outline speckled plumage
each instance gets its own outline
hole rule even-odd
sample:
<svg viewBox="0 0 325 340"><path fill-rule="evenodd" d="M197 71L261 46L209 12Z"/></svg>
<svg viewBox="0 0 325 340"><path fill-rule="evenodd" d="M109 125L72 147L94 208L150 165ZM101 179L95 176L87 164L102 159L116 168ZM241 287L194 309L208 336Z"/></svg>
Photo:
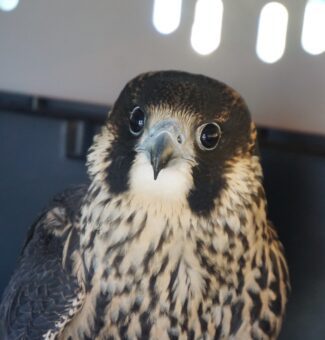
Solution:
<svg viewBox="0 0 325 340"><path fill-rule="evenodd" d="M256 143L256 130L245 104L238 93L218 81L199 75L171 71L144 74L134 79L125 87L110 113L107 123L96 138L88 156L88 169L91 180L90 187L67 192L53 202L52 206L46 210L32 228L15 272L4 295L0 313L7 339L160 339L276 339L281 327L289 289L289 277L282 246L273 227L267 219L261 168ZM182 132L181 155L170 161L154 180L151 165L142 146L155 125L164 120L172 120ZM217 122L223 132L215 150L205 151L198 147L195 134L199 126L208 122ZM138 137L131 136L128 125L129 114L135 106L139 106L147 113L145 131Z"/></svg>

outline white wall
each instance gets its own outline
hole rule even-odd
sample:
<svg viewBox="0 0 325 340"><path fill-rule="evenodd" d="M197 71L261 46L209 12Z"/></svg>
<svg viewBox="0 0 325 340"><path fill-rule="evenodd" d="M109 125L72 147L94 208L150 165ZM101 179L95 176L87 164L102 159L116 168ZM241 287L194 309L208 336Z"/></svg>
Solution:
<svg viewBox="0 0 325 340"><path fill-rule="evenodd" d="M121 89L128 80L143 71L162 69L180 69L205 74L219 79L235 87L245 98L252 112L254 118L260 125L325 134L325 54L313 56L307 54L301 49L300 38L305 0L286 0L281 2L287 6L289 13L289 27L286 50L283 58L275 64L265 64L258 59L255 52L255 45L259 12L266 1L250 0L224 0L225 9L221 44L218 50L208 56L199 56L190 46L190 33L193 17L195 0L183 0L183 8L180 28L175 33L165 36L158 33L152 25L152 0L22 0L13 12L0 12L0 89L99 103L112 104Z"/></svg>

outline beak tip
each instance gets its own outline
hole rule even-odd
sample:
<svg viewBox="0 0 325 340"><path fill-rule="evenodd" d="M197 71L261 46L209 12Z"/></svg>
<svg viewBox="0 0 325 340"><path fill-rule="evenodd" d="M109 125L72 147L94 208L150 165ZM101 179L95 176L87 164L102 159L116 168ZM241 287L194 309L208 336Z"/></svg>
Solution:
<svg viewBox="0 0 325 340"><path fill-rule="evenodd" d="M155 159L151 158L151 163L153 171L153 176L154 180L157 180L158 175L160 170L159 167L159 163L158 165L157 159Z"/></svg>
<svg viewBox="0 0 325 340"><path fill-rule="evenodd" d="M158 175L160 171L159 169L153 168L153 174L154 180L157 180L158 176Z"/></svg>

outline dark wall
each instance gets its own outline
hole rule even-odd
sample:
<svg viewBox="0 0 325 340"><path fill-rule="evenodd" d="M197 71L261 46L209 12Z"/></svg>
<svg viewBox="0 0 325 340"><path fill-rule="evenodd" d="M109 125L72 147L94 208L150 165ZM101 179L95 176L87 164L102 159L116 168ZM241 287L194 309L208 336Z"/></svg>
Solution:
<svg viewBox="0 0 325 340"><path fill-rule="evenodd" d="M325 339L325 210L325 157L318 157L278 150L262 149L263 163L265 178L265 184L269 205L269 215L277 227L285 247L292 281L292 295L289 301L287 316L282 333L282 339L304 340L309 339L317 340ZM325 151L325 138L323 138L323 146Z"/></svg>
<svg viewBox="0 0 325 340"><path fill-rule="evenodd" d="M286 250L292 278L292 293L281 339L311 339L318 340L325 338L325 172L325 157L307 152L301 152L299 147L289 149L285 147L287 138L285 133L268 132L272 138L279 142L275 147L267 143L262 145L261 150L265 175L265 185L269 203L269 214L278 229ZM66 129L66 122L62 120L35 117L0 111L0 235L0 295L8 281L28 227L53 195L68 186L84 182L88 179L83 161L65 157ZM325 138L317 138L317 150L325 150ZM305 136L299 143L304 146Z"/></svg>
<svg viewBox="0 0 325 340"><path fill-rule="evenodd" d="M81 183L87 180L86 170L83 162L75 160L70 160L65 157L65 133L66 125L63 120L58 120L30 117L26 115L17 115L12 113L0 112L0 229L1 233L0 242L0 292L4 288L14 267L16 259L24 239L27 229L53 196L68 186Z"/></svg>

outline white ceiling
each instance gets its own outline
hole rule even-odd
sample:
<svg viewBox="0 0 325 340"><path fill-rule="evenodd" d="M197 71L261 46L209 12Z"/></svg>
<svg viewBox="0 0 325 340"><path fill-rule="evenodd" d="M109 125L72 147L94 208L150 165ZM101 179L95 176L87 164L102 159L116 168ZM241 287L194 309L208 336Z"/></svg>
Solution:
<svg viewBox="0 0 325 340"><path fill-rule="evenodd" d="M208 75L228 83L239 91L245 98L257 123L267 126L302 131L325 134L325 54L314 56L306 54L301 47L300 40L305 0L282 0L289 12L289 22L286 51L282 59L274 64L265 64L258 59L255 52L255 45L259 12L267 1L255 0L224 0L224 16L221 43L217 51L207 56L200 56L190 46L190 34L195 4L195 0L184 0L180 28L170 35L160 35L152 25L153 0L34 0L22 1L13 12L0 12L0 89L47 96L105 104L112 104L123 86L131 78L144 71L163 69L179 69Z"/></svg>

